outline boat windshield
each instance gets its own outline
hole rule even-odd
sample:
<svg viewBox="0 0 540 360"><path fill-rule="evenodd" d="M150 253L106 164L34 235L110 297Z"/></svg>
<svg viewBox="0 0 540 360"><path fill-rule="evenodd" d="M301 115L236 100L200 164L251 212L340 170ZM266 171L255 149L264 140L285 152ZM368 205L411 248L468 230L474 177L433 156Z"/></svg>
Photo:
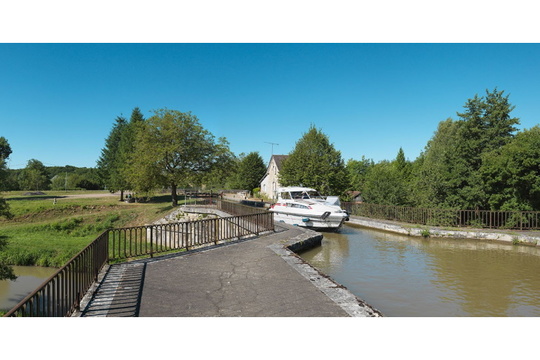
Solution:
<svg viewBox="0 0 540 360"><path fill-rule="evenodd" d="M288 193L282 193L282 198L303 199L325 199L316 191L292 191L291 193L290 191L290 197L288 197L289 195ZM283 197L286 194L287 197Z"/></svg>

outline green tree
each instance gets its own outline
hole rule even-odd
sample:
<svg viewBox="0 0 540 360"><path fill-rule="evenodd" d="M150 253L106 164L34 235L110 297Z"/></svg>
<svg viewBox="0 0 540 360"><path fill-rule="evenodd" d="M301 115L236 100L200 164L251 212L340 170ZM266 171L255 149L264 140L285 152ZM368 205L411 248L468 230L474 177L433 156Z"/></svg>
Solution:
<svg viewBox="0 0 540 360"><path fill-rule="evenodd" d="M12 267L0 261L0 280L14 280L17 278L15 275ZM2 235L0 235L0 251L3 251L3 249L7 244L7 237Z"/></svg>
<svg viewBox="0 0 540 360"><path fill-rule="evenodd" d="M4 172L6 165L6 161L12 152L11 148L8 142L4 137L0 137L0 185L3 185L4 181L3 177L5 176ZM16 279L12 267L4 263L0 262L0 280L6 280L4 279L14 280ZM8 204L4 198L0 197L0 217L5 217L9 219L13 217L12 216ZM7 237L0 235L0 250L1 252L7 243ZM0 186L0 189L4 186Z"/></svg>
<svg viewBox="0 0 540 360"><path fill-rule="evenodd" d="M295 148L283 162L280 174L280 183L284 186L296 186L301 185L314 188L323 194L330 195L342 195L349 187L349 181L343 160L340 152L336 150L329 140L328 136L313 126L308 130L296 144Z"/></svg>
<svg viewBox="0 0 540 360"><path fill-rule="evenodd" d="M408 186L397 166L393 162L385 161L381 161L370 168L366 175L364 187L362 195L365 202L383 205L393 205L400 206L409 205Z"/></svg>
<svg viewBox="0 0 540 360"><path fill-rule="evenodd" d="M349 177L350 185L350 189L354 191L363 191L367 174L369 170L374 164L373 160L367 159L363 156L361 160L350 159L347 161L346 168Z"/></svg>
<svg viewBox="0 0 540 360"><path fill-rule="evenodd" d="M484 154L502 147L513 139L519 119L511 116L511 111L515 108L508 102L508 96L504 96L504 92L496 89L492 91L486 90L486 97L475 95L472 99L468 99L457 121L449 119L440 123L437 131L427 145L414 171L411 190L416 205L424 206L469 209L482 209L489 208L488 199L486 192L486 180L480 171L485 158Z"/></svg>
<svg viewBox="0 0 540 360"><path fill-rule="evenodd" d="M36 159L32 159L28 161L27 165L19 175L19 184L23 190L33 190L37 191L42 190L47 190L50 185L49 175L46 168L42 162Z"/></svg>
<svg viewBox="0 0 540 360"><path fill-rule="evenodd" d="M131 176L130 172L132 159L135 149L135 145L137 134L140 131L145 119L142 113L138 107L137 107L132 110L132 112L129 123L127 123L121 132L116 156L117 160L116 161L119 175L124 188L127 189L132 189L133 185L130 181Z"/></svg>
<svg viewBox="0 0 540 360"><path fill-rule="evenodd" d="M458 136L459 125L450 118L439 123L437 130L434 135L427 144L424 151L417 160L415 170L412 175L412 182L411 191L414 205L422 207L448 207L459 206L456 201L456 194L462 182L461 177L466 175L463 170L460 176L456 176L458 172L459 159L456 152L456 149L460 140Z"/></svg>
<svg viewBox="0 0 540 360"><path fill-rule="evenodd" d="M473 99L469 99L465 106L465 112L459 114L459 141L456 148L455 175L462 181L456 194L457 200L461 208L476 209L483 209L488 207L486 194L484 190L484 182L479 171L482 165L484 153L497 149L509 142L514 137L516 130L515 125L519 125L519 119L509 115L516 108L510 104L507 96L503 96L504 91L499 91L495 88L492 92L486 90L486 97L480 97L476 94Z"/></svg>
<svg viewBox="0 0 540 360"><path fill-rule="evenodd" d="M12 215L10 211L9 205L5 199L1 197L0 198L0 217L4 217L9 219L12 218Z"/></svg>
<svg viewBox="0 0 540 360"><path fill-rule="evenodd" d="M112 192L120 191L120 200L122 201L127 186L123 171L122 159L120 155L120 142L123 134L127 127L127 122L125 118L118 116L115 121L114 125L105 141L105 145L102 149L100 157L97 162L97 168L102 182L107 189Z"/></svg>
<svg viewBox="0 0 540 360"><path fill-rule="evenodd" d="M224 144L216 144L213 135L202 127L197 118L189 112L185 113L174 110L163 109L155 111L154 115L144 122L141 130L137 134L135 150L131 167L132 180L137 190L147 192L160 186L171 188L172 203L174 207L178 205L177 192L177 187L201 183L202 179L216 167L223 152Z"/></svg>
<svg viewBox="0 0 540 360"><path fill-rule="evenodd" d="M238 164L235 174L235 180L233 186L236 189L242 189L251 191L260 186L260 182L266 171L266 166L262 158L258 152L252 152L247 155L240 158Z"/></svg>
<svg viewBox="0 0 540 360"><path fill-rule="evenodd" d="M399 148L398 153L394 162L397 169L399 171L403 173L406 173L408 165L409 165L407 160L406 160L404 152L402 148L400 146L400 150Z"/></svg>
<svg viewBox="0 0 540 360"><path fill-rule="evenodd" d="M485 181L489 205L492 210L540 210L540 128L538 125L528 130L525 130L517 134L513 140L502 146L484 154L481 174Z"/></svg>
<svg viewBox="0 0 540 360"><path fill-rule="evenodd" d="M6 162L8 158L12 152L11 148L6 138L2 137L0 137L0 191L5 190L6 190L6 179L8 175L6 169Z"/></svg>
<svg viewBox="0 0 540 360"><path fill-rule="evenodd" d="M234 179L237 169L237 157L230 151L229 144L226 138L222 137L218 139L218 142L216 148L216 159L214 165L211 170L202 177L200 183L211 189L218 189L233 188Z"/></svg>
<svg viewBox="0 0 540 360"><path fill-rule="evenodd" d="M0 166L6 165L5 164L5 162L12 152L12 150L9 144L9 143L5 137L0 137Z"/></svg>

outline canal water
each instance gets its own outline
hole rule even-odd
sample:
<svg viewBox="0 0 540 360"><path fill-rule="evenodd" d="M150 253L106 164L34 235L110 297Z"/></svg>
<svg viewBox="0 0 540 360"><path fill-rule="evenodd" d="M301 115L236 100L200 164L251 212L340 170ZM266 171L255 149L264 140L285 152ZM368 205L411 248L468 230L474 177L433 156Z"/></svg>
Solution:
<svg viewBox="0 0 540 360"><path fill-rule="evenodd" d="M14 271L18 278L14 281L4 280L0 281L0 310L8 311L22 300L58 270L59 269L54 268L27 266L13 266Z"/></svg>
<svg viewBox="0 0 540 360"><path fill-rule="evenodd" d="M540 317L540 248L476 240L409 237L348 225L342 228L339 233L325 233L321 246L300 254L303 259L347 288L353 293L380 311L386 316L395 317Z"/></svg>

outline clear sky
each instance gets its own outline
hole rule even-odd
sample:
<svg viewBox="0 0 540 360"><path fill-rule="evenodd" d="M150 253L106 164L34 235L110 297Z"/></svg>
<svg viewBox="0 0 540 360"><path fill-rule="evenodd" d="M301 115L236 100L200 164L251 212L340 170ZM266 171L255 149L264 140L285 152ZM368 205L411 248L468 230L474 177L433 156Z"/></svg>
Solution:
<svg viewBox="0 0 540 360"><path fill-rule="evenodd" d="M288 154L312 124L322 130L345 160L367 158L377 161L394 159L401 146L409 160L414 160L421 152L441 121L449 117L456 119L467 99L496 87L510 95L510 102L517 107L512 114L521 119L521 128L529 128L540 123L540 44L426 44L358 43L354 44L190 43L126 43L76 44L2 43L0 48L0 135L7 138L13 151L8 164L10 168L22 168L31 159L37 159L48 165L94 167L116 116L123 115L128 118L133 108L139 107L147 118L154 109L165 108L194 113L204 127L216 137L226 137L234 154L258 151L267 162L273 149L274 154Z"/></svg>

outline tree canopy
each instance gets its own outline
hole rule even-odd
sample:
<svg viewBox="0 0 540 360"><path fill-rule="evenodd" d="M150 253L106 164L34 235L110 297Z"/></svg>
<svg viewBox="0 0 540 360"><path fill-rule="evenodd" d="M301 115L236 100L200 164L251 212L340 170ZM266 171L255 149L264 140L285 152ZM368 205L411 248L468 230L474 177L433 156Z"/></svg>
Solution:
<svg viewBox="0 0 540 360"><path fill-rule="evenodd" d="M6 138L2 137L0 137L0 191L5 190L5 180L7 176L6 169L6 161L12 152L11 148Z"/></svg>
<svg viewBox="0 0 540 360"><path fill-rule="evenodd" d="M489 199L485 186L486 180L482 175L481 169L485 161L487 154L503 147L514 138L519 119L511 116L511 111L515 108L509 103L508 96L503 96L504 91L486 90L486 97L480 97L476 95L464 105L465 111L458 114L459 120L455 121L448 119L440 124L433 138L429 141L424 153L422 165L418 169L416 176L416 193L418 197L416 201L418 205L458 208L465 209L484 209L489 208Z"/></svg>
<svg viewBox="0 0 540 360"><path fill-rule="evenodd" d="M0 166L4 164L5 160L9 157L12 152L12 150L9 144L9 143L5 137L0 137Z"/></svg>
<svg viewBox="0 0 540 360"><path fill-rule="evenodd" d="M24 170L20 173L19 178L19 183L23 191L24 190L34 190L36 191L49 189L50 183L49 175L46 168L42 162L36 159L32 159L28 161L27 165Z"/></svg>
<svg viewBox="0 0 540 360"><path fill-rule="evenodd" d="M241 156L236 166L236 169L231 186L235 189L242 189L251 191L260 186L260 182L266 172L266 166L263 159L258 152L252 152L247 155Z"/></svg>
<svg viewBox="0 0 540 360"><path fill-rule="evenodd" d="M12 152L11 148L8 142L4 137L0 137L0 184L3 184L3 171L6 165L6 161ZM0 280L4 280L6 279L13 280L17 277L14 274L12 267L1 262L0 263ZM5 217L9 219L12 215L9 208L9 205L4 198L0 197L0 217ZM0 235L0 252L6 246L7 242L7 237Z"/></svg>
<svg viewBox="0 0 540 360"><path fill-rule="evenodd" d="M297 186L301 185L314 188L324 194L331 195L341 195L349 188L349 181L345 165L340 152L336 150L329 140L328 136L316 128L312 125L309 129L296 144L295 148L283 162L280 174L280 183L284 186Z"/></svg>
<svg viewBox="0 0 540 360"><path fill-rule="evenodd" d="M482 178L485 179L485 191L490 209L512 210L540 210L540 129L538 125L528 130L525 130L517 134L513 140L500 147L483 154L483 162L480 170Z"/></svg>
<svg viewBox="0 0 540 360"><path fill-rule="evenodd" d="M350 190L356 191L363 190L365 186L366 178L367 174L369 170L374 164L373 160L365 158L363 155L361 160L349 159L346 164L346 170L347 170L350 183Z"/></svg>
<svg viewBox="0 0 540 360"><path fill-rule="evenodd" d="M170 188L173 207L178 204L176 191L179 186L189 187L193 184L199 184L205 176L217 166L220 158L228 148L225 142L216 143L213 135L201 126L197 118L189 112L185 113L175 110L162 109L155 111L154 115L142 124L136 136L135 149L130 165L130 171L135 189L146 192L161 186Z"/></svg>
<svg viewBox="0 0 540 360"><path fill-rule="evenodd" d="M121 191L121 201L123 198L123 190L125 190L127 186L122 170L123 165L121 159L120 143L122 138L122 135L128 126L125 117L118 116L108 136L105 141L105 145L97 162L97 166L102 182L108 190L112 192Z"/></svg>

